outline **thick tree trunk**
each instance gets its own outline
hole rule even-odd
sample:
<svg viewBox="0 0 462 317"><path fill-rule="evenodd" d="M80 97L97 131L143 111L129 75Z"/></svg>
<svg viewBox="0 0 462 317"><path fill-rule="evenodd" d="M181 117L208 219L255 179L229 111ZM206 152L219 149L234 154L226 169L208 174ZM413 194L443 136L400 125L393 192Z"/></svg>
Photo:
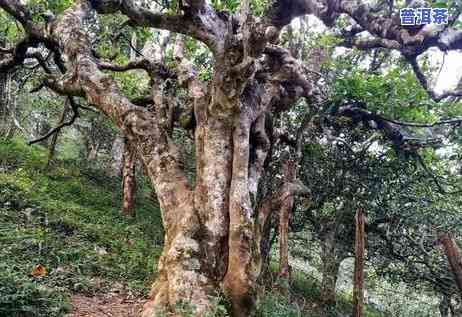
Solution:
<svg viewBox="0 0 462 317"><path fill-rule="evenodd" d="M322 271L321 298L326 312L336 305L336 284L340 265L340 261L337 256L336 243L336 232L334 223L330 222L327 227L321 239L321 251Z"/></svg>
<svg viewBox="0 0 462 317"><path fill-rule="evenodd" d="M443 233L439 238L439 240L443 246L445 253L451 269L454 275L455 281L461 295L462 297L462 260L459 249L455 240L450 233Z"/></svg>
<svg viewBox="0 0 462 317"><path fill-rule="evenodd" d="M212 266L211 263L225 261L227 254L221 251L218 235L226 239L227 231L227 205L230 181L220 169L226 170L230 176L231 134L220 125L220 121L209 119L205 124L214 125L205 136L203 144L197 147L200 160L204 160L203 167L199 167L197 182L202 189L195 194L181 168L178 148L170 139L157 112L163 105L162 93L156 85L152 91L156 105L153 110L136 106L123 96L110 76L100 71L91 51L91 47L82 24L92 10L88 1L76 1L74 5L59 18L52 29L53 34L63 49L68 70L74 75L48 82L50 86L61 92L85 97L89 103L95 106L117 126L135 149L146 167L155 189L162 213L165 236L164 248L158 264L158 278L152 289L151 298L145 307L142 315L152 317L156 313L175 312L178 304L188 305L194 316L203 316L211 311L211 297L215 295L218 287L216 273L218 265ZM227 159L220 161L223 156Z"/></svg>
<svg viewBox="0 0 462 317"><path fill-rule="evenodd" d="M135 216L135 204L136 182L135 172L136 152L135 150L126 139L124 147L123 160L122 183L123 200L122 205L122 214L131 217Z"/></svg>
<svg viewBox="0 0 462 317"><path fill-rule="evenodd" d="M192 10L201 4L207 7L193 12L205 15L191 22L204 41L212 47L216 62L213 79L207 87L197 83L195 73L190 71L191 64L175 56L176 78L179 85L188 89L195 119L196 176L194 189L182 169L180 151L170 138L171 122L168 118L169 98L163 91L165 75L152 65L148 72L151 76L153 107L138 107L121 94L115 83L108 74L99 70L105 66L94 58L83 23L93 9L89 1L79 0L55 21L48 36L56 40L66 62L67 76L47 80L47 85L60 93L83 97L114 123L121 131L142 161L155 190L159 201L165 233L164 248L158 264L158 278L152 289L150 299L144 307L143 316L151 317L157 313L171 313L175 316L198 316L213 315L212 298L222 291L230 298L234 317L246 317L252 315L256 305L257 282L261 269L261 236L268 217L268 212L257 213L253 206L268 149L268 141L265 130L266 113L276 102L274 97L281 89L281 82L292 76L291 71L299 64L293 63L286 67L279 67L280 63L271 63L271 67L281 69L281 76L254 78L253 73L261 68L254 66L265 45L258 46L261 52L250 58L249 48L233 42L237 38L229 24L202 1L191 1ZM117 7L121 2L97 1L96 5L101 11L133 10L130 6ZM304 89L289 89L291 94L282 101L288 103L299 98ZM265 37L265 29L261 28L259 32L260 39ZM297 191L296 187L290 186L291 196ZM161 19L159 23L169 23L170 19ZM219 36L203 35L213 31ZM299 77L305 89L309 85ZM135 14L136 20L144 16ZM213 25L200 25L213 21ZM276 59L282 58L280 54L276 54Z"/></svg>
<svg viewBox="0 0 462 317"><path fill-rule="evenodd" d="M256 281L260 274L261 264L261 258L260 247L255 237L255 220L250 197L249 187L249 139L250 135L251 121L246 112L239 114L234 123L233 140L232 176L229 197L230 197L229 206L229 235L228 244L229 248L228 263L228 269L225 276L224 283L225 290L231 300L233 308L233 316L238 317L250 316L255 308L257 288Z"/></svg>
<svg viewBox="0 0 462 317"><path fill-rule="evenodd" d="M364 268L365 246L365 218L362 210L358 210L356 214L355 221L356 228L355 243L355 257L354 278L353 283L354 287L353 296L353 317L362 317L363 315L364 281Z"/></svg>

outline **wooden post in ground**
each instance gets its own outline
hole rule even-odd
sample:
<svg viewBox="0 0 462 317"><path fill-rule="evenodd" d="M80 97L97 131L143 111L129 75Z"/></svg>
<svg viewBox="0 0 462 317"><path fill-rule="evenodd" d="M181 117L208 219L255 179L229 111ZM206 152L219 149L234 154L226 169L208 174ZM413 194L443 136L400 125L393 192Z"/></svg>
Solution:
<svg viewBox="0 0 462 317"><path fill-rule="evenodd" d="M354 287L353 294L353 317L362 317L363 315L364 279L364 269L365 247L365 219L363 211L361 209L357 211L355 218L356 233L355 236L355 261L353 283Z"/></svg>

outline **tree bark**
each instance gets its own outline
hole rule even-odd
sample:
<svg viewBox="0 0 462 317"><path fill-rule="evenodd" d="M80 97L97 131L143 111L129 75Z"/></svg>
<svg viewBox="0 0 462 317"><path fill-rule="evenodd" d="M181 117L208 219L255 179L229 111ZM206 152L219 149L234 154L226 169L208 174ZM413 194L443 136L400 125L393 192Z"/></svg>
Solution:
<svg viewBox="0 0 462 317"><path fill-rule="evenodd" d="M290 191L290 184L295 180L295 168L292 160L288 160L283 163L283 173L284 181L282 193L282 199L279 218L279 228L278 226L279 234L279 278L285 281L285 286L288 287L289 273L290 269L289 268L288 240L290 215L294 204L294 198Z"/></svg>
<svg viewBox="0 0 462 317"><path fill-rule="evenodd" d="M225 292L230 296L233 308L233 315L237 317L242 317L251 315L255 307L256 296L256 281L260 273L261 255L257 241L255 240L254 229L255 221L252 208L250 193L248 189L249 179L249 141L251 121L247 113L242 113L234 123L233 140L233 151L231 184L229 194L230 199L229 204L229 236L228 245L229 249L228 264L228 269L224 281Z"/></svg>
<svg viewBox="0 0 462 317"><path fill-rule="evenodd" d="M362 210L358 210L355 217L356 232L355 239L355 257L354 278L353 283L354 287L353 296L353 317L362 317L363 315L364 281L364 268L365 246L365 218Z"/></svg>
<svg viewBox="0 0 462 317"><path fill-rule="evenodd" d="M135 151L127 140L125 140L123 158L122 186L123 197L122 208L122 214L126 216L135 217L135 204L136 182L135 171L136 153Z"/></svg>
<svg viewBox="0 0 462 317"><path fill-rule="evenodd" d="M449 233L444 233L439 237L439 241L440 241L443 247L448 261L451 269L454 275L455 281L461 295L462 297L462 260L458 246L453 236Z"/></svg>

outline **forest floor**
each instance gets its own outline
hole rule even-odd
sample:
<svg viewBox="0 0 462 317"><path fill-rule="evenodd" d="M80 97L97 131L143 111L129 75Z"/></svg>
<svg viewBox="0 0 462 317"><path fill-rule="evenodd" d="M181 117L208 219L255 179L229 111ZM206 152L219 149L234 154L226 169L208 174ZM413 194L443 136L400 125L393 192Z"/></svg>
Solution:
<svg viewBox="0 0 462 317"><path fill-rule="evenodd" d="M116 317L120 316L133 317L138 317L140 313L145 300L144 298L135 298L122 294L106 294L91 296L85 296L76 294L71 296L72 312L66 315L66 317Z"/></svg>
<svg viewBox="0 0 462 317"><path fill-rule="evenodd" d="M106 176L104 169L71 161L60 160L50 169L46 169L46 152L39 146L30 147L18 140L0 144L0 280L0 317L126 317L137 316L146 299L149 288L156 276L156 264L161 251L163 235L160 213L157 203L152 201L150 187L140 178L136 202L137 216L131 220L119 214L121 197L119 180ZM319 283L300 272L294 272L289 294L282 295L270 285L261 302L257 317L319 317L320 304ZM345 316L351 309L350 297L339 297L339 313L332 316ZM367 309L365 317L381 317L380 313ZM221 313L215 317L226 317L225 303L221 303Z"/></svg>

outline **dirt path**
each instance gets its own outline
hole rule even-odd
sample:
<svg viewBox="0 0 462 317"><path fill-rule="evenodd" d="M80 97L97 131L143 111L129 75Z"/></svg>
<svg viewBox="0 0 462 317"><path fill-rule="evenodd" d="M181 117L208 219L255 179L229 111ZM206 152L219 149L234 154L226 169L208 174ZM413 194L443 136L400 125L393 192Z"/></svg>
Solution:
<svg viewBox="0 0 462 317"><path fill-rule="evenodd" d="M71 313L66 315L66 317L136 317L140 316L140 311L146 299L140 298L134 298L130 296L118 294L109 294L107 295L96 295L92 297L88 297L81 295L73 295L71 299L73 309Z"/></svg>

